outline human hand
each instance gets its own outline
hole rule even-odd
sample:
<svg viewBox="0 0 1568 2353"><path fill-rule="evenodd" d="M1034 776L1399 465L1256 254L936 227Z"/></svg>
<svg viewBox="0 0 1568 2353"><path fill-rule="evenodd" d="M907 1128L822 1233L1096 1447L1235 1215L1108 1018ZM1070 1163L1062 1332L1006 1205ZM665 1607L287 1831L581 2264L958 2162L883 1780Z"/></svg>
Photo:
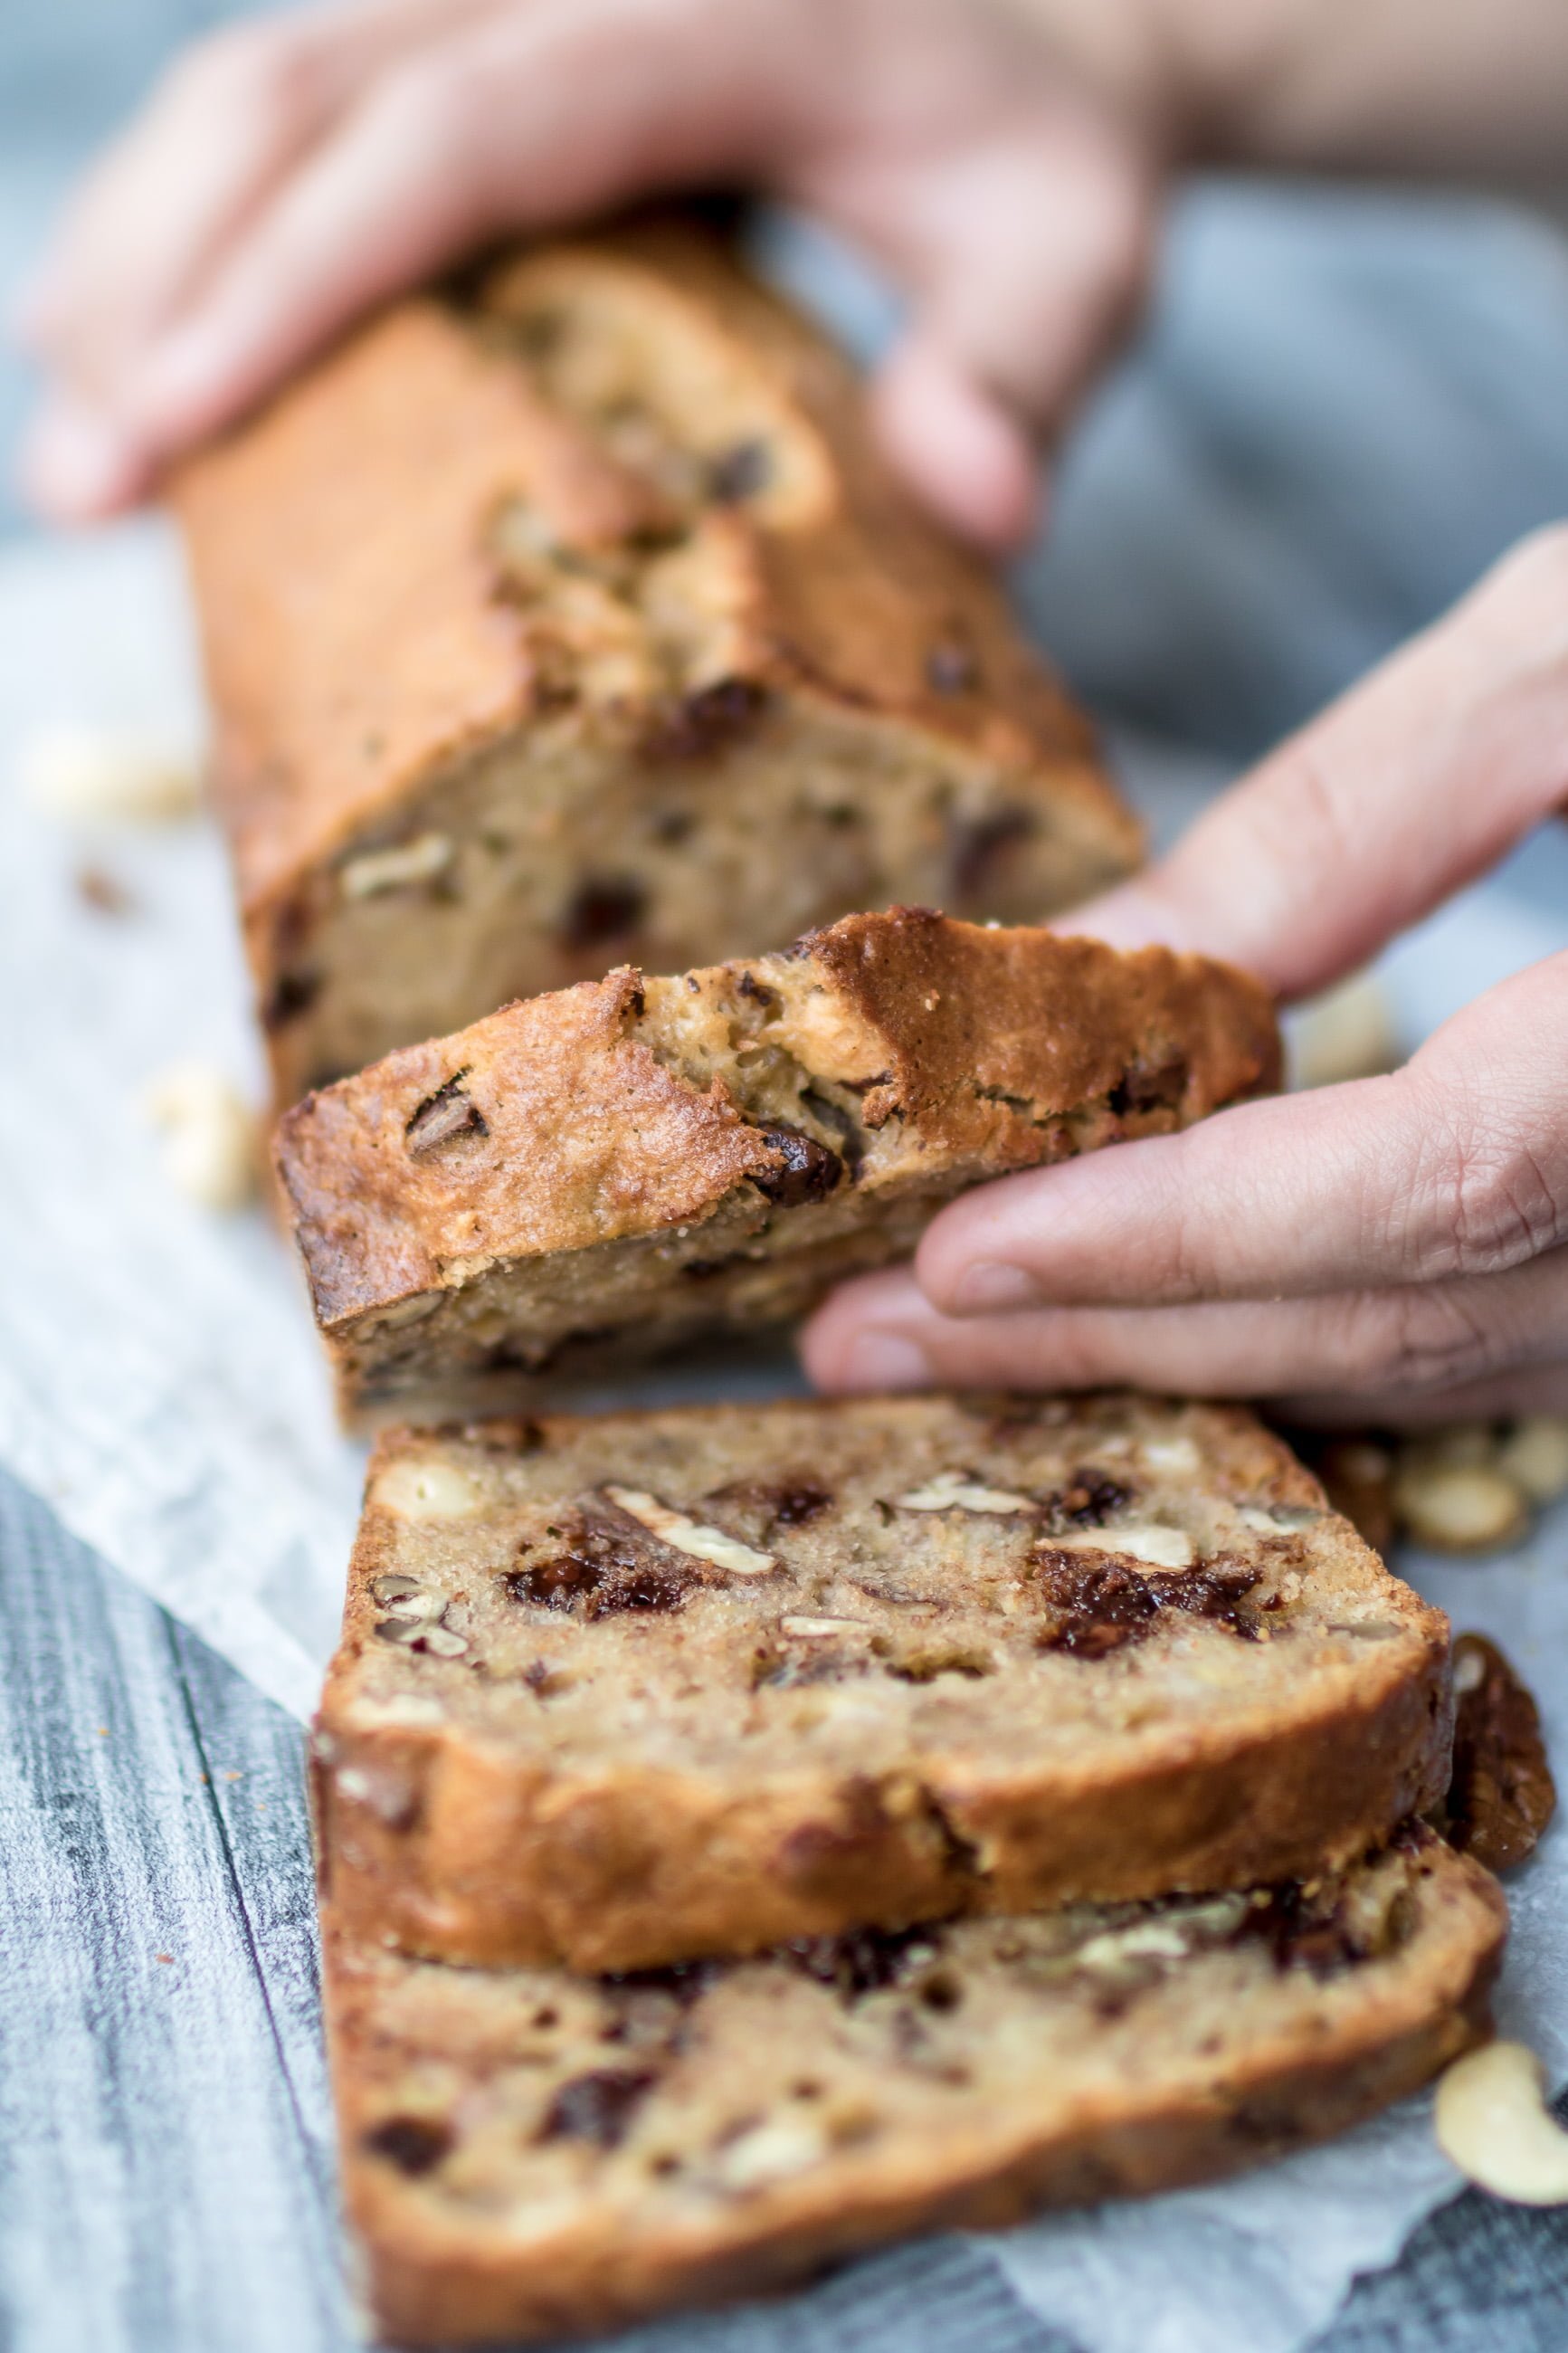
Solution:
<svg viewBox="0 0 1568 2353"><path fill-rule="evenodd" d="M1109 65L1068 52L995 0L339 0L237 26L188 52L84 186L24 303L21 332L43 363L48 391L23 458L24 484L37 505L61 521L101 516L142 496L163 463L237 415L360 312L501 232L544 227L670 185L736 182L770 190L834 225L887 269L911 302L910 322L874 389L885 447L931 507L971 537L1002 545L1027 533L1036 500L1036 441L1050 437L1139 299L1148 265L1161 142Z"/></svg>
<svg viewBox="0 0 1568 2353"><path fill-rule="evenodd" d="M1062 1388L1121 1384L1180 1393L1276 1398L1297 1419L1392 1422L1568 1408L1568 952L1496 987L1445 1024L1396 1074L1236 1107L1196 1128L1004 1179L953 1202L927 1229L914 1265L847 1284L816 1314L803 1342L807 1370L827 1389L950 1385ZM1289 1000L1329 985L1494 861L1539 820L1568 807L1568 526L1527 541L1449 616L1389 661L1208 810L1163 864L1084 912L1080 927L1124 947L1156 941L1234 959Z"/></svg>

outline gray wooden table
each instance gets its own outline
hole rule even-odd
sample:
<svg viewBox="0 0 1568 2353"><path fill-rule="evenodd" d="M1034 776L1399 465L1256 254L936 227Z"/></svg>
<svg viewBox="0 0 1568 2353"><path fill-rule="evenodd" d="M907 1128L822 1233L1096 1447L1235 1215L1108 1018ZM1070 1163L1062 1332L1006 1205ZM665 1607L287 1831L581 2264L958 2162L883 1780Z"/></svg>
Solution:
<svg viewBox="0 0 1568 2353"><path fill-rule="evenodd" d="M343 2353L353 2342L336 2228L300 1728L176 1623L64 1532L42 1504L0 1475L0 1611L6 1672L0 1683L0 2348L23 2353ZM1396 2270L1363 2283L1321 2346L1331 2353L1555 2353L1568 2343L1568 2213L1522 2211L1468 2195L1426 2226ZM788 2303L639 2332L618 2344L633 2353L1067 2353L968 2244L949 2239L899 2251L852 2268Z"/></svg>

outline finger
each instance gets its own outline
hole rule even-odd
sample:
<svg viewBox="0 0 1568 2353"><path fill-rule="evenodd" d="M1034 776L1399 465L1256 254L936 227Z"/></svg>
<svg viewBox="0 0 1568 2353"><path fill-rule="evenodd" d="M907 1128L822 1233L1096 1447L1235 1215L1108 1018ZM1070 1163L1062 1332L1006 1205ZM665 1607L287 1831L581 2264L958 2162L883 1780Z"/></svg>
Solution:
<svg viewBox="0 0 1568 2353"><path fill-rule="evenodd" d="M872 391L873 412L881 441L898 469L933 512L963 536L1001 552L1022 545L1039 529L1042 507L1038 464L1029 435L1004 403L987 392L940 343L918 334L906 337L879 371Z"/></svg>
<svg viewBox="0 0 1568 2353"><path fill-rule="evenodd" d="M1156 940L1226 957L1255 972L1285 999L1306 994L1357 967L1388 939L1497 860L1533 825L1568 802L1568 527L1555 526L1518 547L1451 613L1393 658L1208 809L1163 863L1134 883L1081 912L1081 927L1122 946Z"/></svg>
<svg viewBox="0 0 1568 2353"><path fill-rule="evenodd" d="M147 470L133 444L96 411L68 396L49 400L29 427L16 465L17 484L28 501L60 523L84 522L113 513L134 501L147 487Z"/></svg>
<svg viewBox="0 0 1568 2353"><path fill-rule="evenodd" d="M803 1357L813 1379L826 1389L851 1390L943 1386L1065 1389L1116 1385L1203 1397L1274 1398L1319 1394L1358 1399L1363 1411L1373 1400L1447 1398L1507 1373L1543 1370L1568 1359L1568 1252L1560 1251L1507 1273L1468 1281L1284 1302L1208 1302L1184 1307L1049 1310L986 1318L948 1319L932 1309L903 1270L846 1286L815 1316L803 1339Z"/></svg>
<svg viewBox="0 0 1568 2353"><path fill-rule="evenodd" d="M384 78L247 232L204 299L132 383L126 404L148 446L169 450L224 422L355 314L500 229L533 226L606 206L632 191L738 164L752 142L753 110L771 102L767 78L719 1L539 0Z"/></svg>
<svg viewBox="0 0 1568 2353"><path fill-rule="evenodd" d="M413 47L494 8L494 0L353 0L353 5L287 12L231 26L186 49L166 72L143 111L89 177L23 297L26 340L68 375L78 396L102 388L103 363L127 355L129 343L171 316L222 245L290 164L327 129L369 77Z"/></svg>
<svg viewBox="0 0 1568 2353"><path fill-rule="evenodd" d="M999 546L1020 543L1036 523L1037 451L1058 437L1085 387L1140 307L1150 277L1154 189L1131 140L1102 123L1088 108L1039 94L1012 107L982 135L962 112L942 143L895 146L885 158L828 168L817 158L805 182L816 202L913 290L913 323L879 372L873 409L885 448L927 503L969 535Z"/></svg>
<svg viewBox="0 0 1568 2353"><path fill-rule="evenodd" d="M1140 1141L982 1187L949 1205L928 1228L916 1258L921 1282L936 1309L953 1316L1010 1313L1038 1303L1156 1305L1207 1298L1267 1297L1399 1284L1500 1271L1568 1240L1568 951L1506 981L1450 1019L1398 1074L1240 1106L1174 1136Z"/></svg>

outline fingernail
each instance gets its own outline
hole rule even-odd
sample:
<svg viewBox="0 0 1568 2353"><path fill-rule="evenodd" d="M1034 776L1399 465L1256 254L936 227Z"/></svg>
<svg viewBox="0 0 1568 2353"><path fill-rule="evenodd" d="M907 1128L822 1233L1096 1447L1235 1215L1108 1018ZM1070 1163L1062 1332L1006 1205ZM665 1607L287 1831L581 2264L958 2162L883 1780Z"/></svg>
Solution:
<svg viewBox="0 0 1568 2353"><path fill-rule="evenodd" d="M871 1331L858 1337L848 1348L842 1371L843 1386L858 1389L896 1389L923 1386L931 1377L929 1365L923 1351L912 1340L894 1333Z"/></svg>
<svg viewBox="0 0 1568 2353"><path fill-rule="evenodd" d="M44 411L26 441L21 464L22 480L32 497L49 511L69 518L90 517L122 501L131 491L136 470L134 458L110 426L84 407L58 402Z"/></svg>
<svg viewBox="0 0 1568 2353"><path fill-rule="evenodd" d="M226 341L217 338L204 325L196 324L174 334L150 353L137 371L135 389L137 413L175 432L204 429L209 411L226 382L234 355Z"/></svg>
<svg viewBox="0 0 1568 2353"><path fill-rule="evenodd" d="M962 1314L974 1314L1013 1312L1039 1304L1039 1289L1022 1268L1004 1262L978 1261L966 1268L952 1288L952 1312Z"/></svg>

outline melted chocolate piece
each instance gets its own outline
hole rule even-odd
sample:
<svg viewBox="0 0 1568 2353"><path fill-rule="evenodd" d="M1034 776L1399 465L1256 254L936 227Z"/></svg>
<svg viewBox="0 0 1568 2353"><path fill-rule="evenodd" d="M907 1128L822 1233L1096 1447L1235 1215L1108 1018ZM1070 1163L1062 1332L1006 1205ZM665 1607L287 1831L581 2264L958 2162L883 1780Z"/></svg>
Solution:
<svg viewBox="0 0 1568 2353"><path fill-rule="evenodd" d="M831 1506L834 1499L829 1492L810 1482L802 1482L797 1484L773 1490L771 1525L792 1527L805 1525Z"/></svg>
<svg viewBox="0 0 1568 2353"><path fill-rule="evenodd" d="M365 2133L360 2145L368 2153L384 2158L407 2176L416 2178L430 2172L452 2148L454 2137L450 2126L442 2120L409 2116L395 2116L386 2118Z"/></svg>
<svg viewBox="0 0 1568 2353"><path fill-rule="evenodd" d="M489 1128L479 1107L466 1093L467 1070L458 1071L440 1088L419 1104L405 1125L405 1147L411 1156L420 1157L466 1134L486 1136Z"/></svg>
<svg viewBox="0 0 1568 2353"><path fill-rule="evenodd" d="M852 1929L839 1935L793 1939L783 1952L805 1975L837 1990L847 2002L899 1983L912 1947L920 1947L921 1958L929 1955L936 1941L936 1932L925 1926L896 1930L871 1928Z"/></svg>
<svg viewBox="0 0 1568 2353"><path fill-rule="evenodd" d="M783 1207L792 1208L820 1200L837 1187L844 1173L844 1165L838 1155L805 1134L789 1126L778 1125L760 1130L763 1141L782 1155L782 1165L771 1170L753 1173L752 1181L766 1198Z"/></svg>
<svg viewBox="0 0 1568 2353"><path fill-rule="evenodd" d="M1069 1527L1097 1527L1104 1525L1115 1513L1134 1501L1135 1489L1091 1467L1076 1469L1068 1486L1050 1494L1044 1503L1049 1527L1058 1531Z"/></svg>
<svg viewBox="0 0 1568 2353"><path fill-rule="evenodd" d="M599 1981L608 1989L631 1995L652 1993L668 1995L683 2010L689 2010L723 1974L725 1964L719 1960L707 1958L686 1963L668 1964L621 1972L606 1973Z"/></svg>
<svg viewBox="0 0 1568 2353"><path fill-rule="evenodd" d="M773 456L768 444L759 438L750 438L737 442L715 458L709 465L707 481L709 495L717 504L739 503L766 488L773 475Z"/></svg>
<svg viewBox="0 0 1568 2353"><path fill-rule="evenodd" d="M632 2116L657 2079L653 2072L616 2069L592 2071L568 2080L556 2090L537 2136L541 2142L562 2138L581 2138L606 2150L615 2147L624 2138Z"/></svg>
<svg viewBox="0 0 1568 2353"><path fill-rule="evenodd" d="M1219 1557L1188 1571L1160 1571L1115 1556L1090 1556L1053 1546L1043 1538L1032 1549L1031 1559L1050 1622L1039 1637L1039 1646L1094 1660L1144 1640L1165 1611L1175 1610L1223 1625L1242 1640L1257 1640L1257 1627L1241 1602L1260 1578L1261 1571L1248 1563Z"/></svg>
<svg viewBox="0 0 1568 2353"><path fill-rule="evenodd" d="M566 947L579 950L634 933L645 912L646 894L640 884L633 881L590 877L584 881L571 902L561 931Z"/></svg>
<svg viewBox="0 0 1568 2353"><path fill-rule="evenodd" d="M1179 1105L1185 1089L1189 1074L1186 1060L1180 1052L1173 1050L1156 1060L1136 1058L1109 1097L1109 1108L1118 1116Z"/></svg>
<svg viewBox="0 0 1568 2353"><path fill-rule="evenodd" d="M1300 1883L1291 1882L1268 1891L1266 1902L1252 1904L1237 1932L1237 1941L1260 1940L1269 1947L1276 1967L1282 1971L1301 1968L1320 1980L1368 1957L1372 1947L1351 1929L1334 1901L1324 1902L1322 1895L1310 1896Z"/></svg>
<svg viewBox="0 0 1568 2353"><path fill-rule="evenodd" d="M590 1620L622 1610L672 1611L681 1609L698 1578L696 1565L653 1541L645 1546L613 1527L581 1519L561 1552L501 1573L500 1582L514 1600L577 1614Z"/></svg>
<svg viewBox="0 0 1568 2353"><path fill-rule="evenodd" d="M753 725L766 703L765 691L753 681L733 677L716 681L670 705L643 738L644 755L656 760L694 760L714 755Z"/></svg>
<svg viewBox="0 0 1568 2353"><path fill-rule="evenodd" d="M322 976L315 971L300 970L279 974L262 1003L260 1017L263 1026L270 1031L285 1026L307 1012L319 996Z"/></svg>
<svg viewBox="0 0 1568 2353"><path fill-rule="evenodd" d="M1032 838L1037 828L1034 818L1028 812L1005 810L954 827L951 852L954 894L963 900L972 899L990 885L1006 853Z"/></svg>

